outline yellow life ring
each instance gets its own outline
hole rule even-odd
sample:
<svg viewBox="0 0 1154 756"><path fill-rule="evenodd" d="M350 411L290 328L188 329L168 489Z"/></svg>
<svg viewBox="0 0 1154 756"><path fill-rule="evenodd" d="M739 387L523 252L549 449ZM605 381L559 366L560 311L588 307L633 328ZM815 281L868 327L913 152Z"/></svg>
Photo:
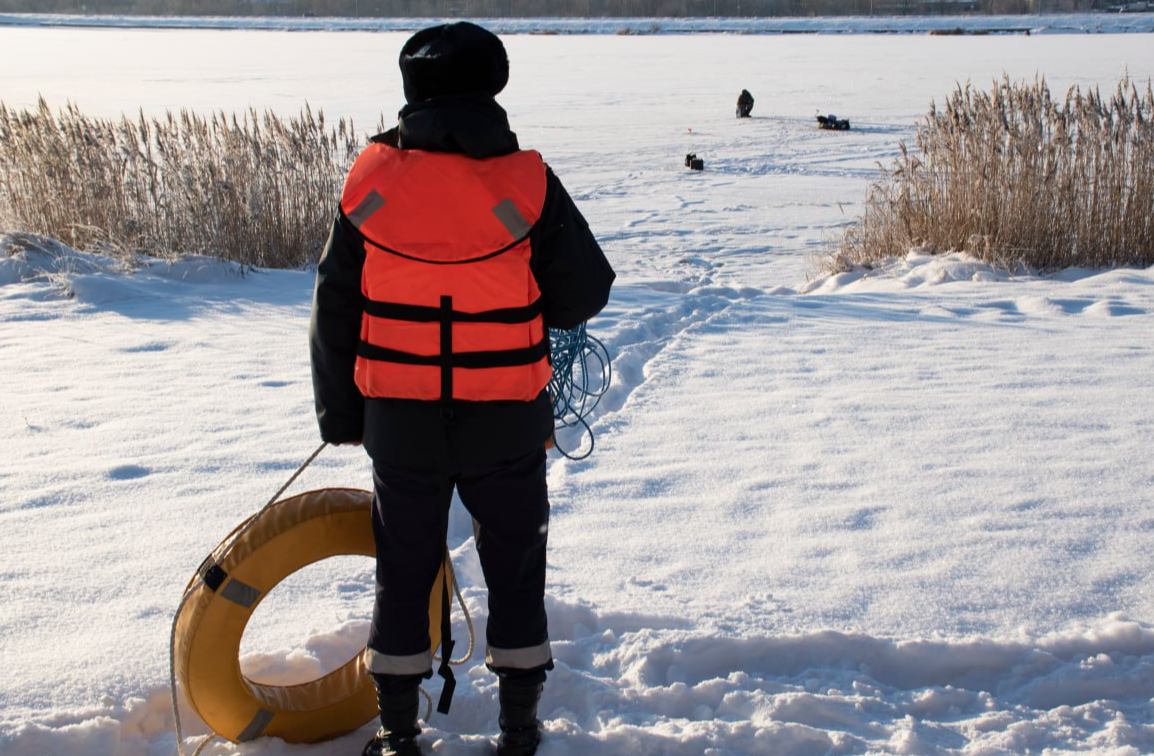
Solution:
<svg viewBox="0 0 1154 756"><path fill-rule="evenodd" d="M249 619L261 600L281 581L298 570L325 558L344 555L375 556L371 524L372 493L354 489L321 489L276 502L238 527L217 549L194 578L175 622L175 674L193 708L209 727L232 742L242 742L268 735L293 743L309 743L334 738L360 728L377 715L376 692L359 654L336 670L316 680L289 686L263 685L247 679L241 671L239 656L241 639ZM441 596L444 568L442 564L430 596L430 637L433 649L440 643Z"/></svg>

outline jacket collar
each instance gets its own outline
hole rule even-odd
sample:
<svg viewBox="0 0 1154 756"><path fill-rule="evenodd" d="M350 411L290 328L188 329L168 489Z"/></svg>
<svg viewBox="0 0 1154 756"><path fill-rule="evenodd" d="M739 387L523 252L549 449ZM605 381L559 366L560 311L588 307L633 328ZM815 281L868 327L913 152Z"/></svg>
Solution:
<svg viewBox="0 0 1154 756"><path fill-rule="evenodd" d="M372 138L373 142L380 142L399 148L463 154L478 159L504 155L517 151L519 147L515 133L510 130L506 112L489 96L476 94L444 96L406 105L399 113L397 127Z"/></svg>

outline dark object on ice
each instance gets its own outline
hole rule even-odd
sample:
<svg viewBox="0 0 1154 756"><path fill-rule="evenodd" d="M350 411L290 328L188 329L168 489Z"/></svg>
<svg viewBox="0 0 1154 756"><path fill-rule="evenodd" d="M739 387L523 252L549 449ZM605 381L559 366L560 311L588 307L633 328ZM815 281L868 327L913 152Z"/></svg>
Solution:
<svg viewBox="0 0 1154 756"><path fill-rule="evenodd" d="M688 153L685 158L685 166L693 170L704 170L704 160L699 158L693 153Z"/></svg>
<svg viewBox="0 0 1154 756"><path fill-rule="evenodd" d="M751 113L754 102L754 98L748 90L743 89L740 94L737 100L736 114L738 118L749 117Z"/></svg>
<svg viewBox="0 0 1154 756"><path fill-rule="evenodd" d="M839 119L833 114L827 115L817 115L818 128L830 130L850 130L850 123L848 119Z"/></svg>

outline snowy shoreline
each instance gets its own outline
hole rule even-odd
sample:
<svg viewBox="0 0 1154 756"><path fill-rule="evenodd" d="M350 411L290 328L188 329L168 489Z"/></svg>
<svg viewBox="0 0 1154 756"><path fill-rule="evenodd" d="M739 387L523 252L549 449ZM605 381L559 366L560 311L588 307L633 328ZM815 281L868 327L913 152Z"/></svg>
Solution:
<svg viewBox="0 0 1154 756"><path fill-rule="evenodd" d="M569 35L735 34L791 35L796 34L916 34L937 33L986 34L1105 34L1154 32L1154 13L1071 13L1063 14L931 16L867 16L738 18L712 17L680 18L493 18L471 19L500 34ZM178 29L353 32L406 32L455 19L441 18L245 17L197 17L43 14L8 14L0 14L0 26L102 28Z"/></svg>
<svg viewBox="0 0 1154 756"><path fill-rule="evenodd" d="M1025 620L1067 590L1044 572L1056 553L1060 572L1085 571L1096 586L1141 579L1141 564L1079 559L1093 537L1129 540L1114 547L1137 558L1154 527L1124 471L1141 479L1140 444L1108 443L1095 466L1116 480L1105 496L1138 518L1126 537L1083 497L1101 483L1061 469L1058 487L1020 480L996 458L1057 422L1071 434L1047 455L1055 462L1099 435L1125 429L1124 408L1110 415L1109 395L1148 386L1148 357L1106 371L1100 392L1078 394L1090 407L1035 413L1047 391L1008 385L983 405L959 386L936 407L924 397L934 372L962 373L979 357L997 362L997 383L1031 374L1035 385L1090 378L1089 366L1150 331L1154 268L1010 276L966 257L911 255L887 269L841 274L778 290L625 283L596 327L610 345L621 374L596 429L605 442L590 461L551 460L556 545L548 605L556 666L542 702L546 756L607 752L662 756L793 754L967 754L1083 751L1135 756L1154 747L1154 626L1119 610L1048 625ZM168 636L158 632L200 554L296 463L284 455L309 433L306 363L295 344L306 327L311 271L250 270L203 258L168 263L141 258L136 269L47 240L12 235L0 243L0 351L17 356L18 375L36 376L66 351L90 366L84 381L20 401L24 428L9 428L29 461L60 444L86 454L55 476L38 466L6 465L18 484L0 513L19 534L54 511L121 528L137 518L167 549L161 554L136 553L125 539L71 544L89 566L78 607L46 596L63 585L66 565L40 560L41 575L7 572L8 601L29 623L1 653L12 695L0 715L0 749L8 756L161 756L175 748L169 690L156 674ZM373 589L370 564L344 564L272 593L252 633L271 636L241 655L247 676L269 685L317 678L357 653L367 631L363 602ZM738 429L733 417L776 417L772 428L742 427L782 446L762 467L742 459L727 432L691 431L690 449L678 442L677 406L710 392L713 353L762 349L764 328L778 330L777 389L742 407L714 393L713 426ZM433 716L421 738L441 754L484 754L494 732L495 681L476 656L464 669L452 717ZM815 492L803 481L769 483L792 491L784 501L751 506L765 475L788 476L813 450L811 437L835 417L833 436L873 436L849 455L883 444L877 471L831 459ZM485 636L486 596L469 519L456 503L448 541L479 640ZM604 532L613 527L636 561L621 575L624 600L586 600L570 583L604 557ZM87 640L85 662L56 668L53 638L74 646L77 627L42 628L42 599L68 614L91 604L109 635ZM967 418L968 464L987 475L967 484L946 472L960 460L903 458L905 444L948 447L958 425L948 417ZM299 489L355 481L363 467L358 450L329 450ZM709 512L691 513L703 482L717 504L747 502L720 533L708 533ZM924 592L944 604L925 608L936 631L891 625L895 603L908 615ZM726 549L738 569L722 580L681 530ZM241 747L217 743L210 753L288 756L303 748L264 738ZM340 584L340 598L309 610L310 635L301 646L291 613L330 590ZM354 753L373 730L306 747L315 756ZM919 488L941 501L891 514L869 488L915 502ZM1051 338L1076 339L1077 364L1052 364L1045 350ZM204 501L190 533L184 505L137 509L171 488L173 501ZM934 521L977 521L985 535L956 542ZM19 564L37 564L35 539L7 536ZM188 750L207 732L195 713L181 702ZM199 439L191 449L177 437L139 432L145 426L180 426ZM172 384L135 403L132 420L122 410L159 373ZM758 371L747 366L729 373L728 389L741 392ZM876 421L926 426L917 432L874 433ZM228 447L255 432L262 439L231 461ZM117 650L132 644L130 667L110 676ZM88 705L58 700L60 686L87 692ZM77 474L98 490L91 498L69 491ZM183 378L173 377L204 354L214 358ZM807 631L797 621L815 610L824 618ZM839 621L842 606L877 603ZM244 354L254 336L273 350ZM225 385L236 402L207 399ZM183 473L190 463L205 479L192 484ZM805 366L828 351L845 359ZM953 624L986 626L984 632L959 633ZM874 319L894 325L887 336L874 332ZM990 485L1022 492L986 497ZM945 339L958 354L943 355L934 344ZM196 406L201 414L190 425L181 415ZM81 344L70 334L77 322L85 325ZM864 487L864 500L836 492Z"/></svg>

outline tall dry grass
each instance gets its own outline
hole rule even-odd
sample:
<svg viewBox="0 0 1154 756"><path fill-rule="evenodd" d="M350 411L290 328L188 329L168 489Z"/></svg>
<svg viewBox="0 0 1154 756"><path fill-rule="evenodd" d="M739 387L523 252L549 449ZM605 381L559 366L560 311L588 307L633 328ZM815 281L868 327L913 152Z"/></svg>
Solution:
<svg viewBox="0 0 1154 756"><path fill-rule="evenodd" d="M53 236L76 248L148 253L161 256L209 255L251 266L294 267L316 260L327 236L346 170L363 145L350 120L327 126L322 112L305 107L298 118L283 119L270 112L216 113L206 117L185 111L160 118L124 117L117 121L87 117L71 104L54 114L42 98L37 109L17 112L0 103L0 221L11 228Z"/></svg>
<svg viewBox="0 0 1154 756"><path fill-rule="evenodd" d="M1108 98L1095 89L1085 92L1073 86L1060 101L1053 98L1044 80L1013 84L1007 77L986 93L969 85L957 87L940 111L935 105L918 126L915 151L900 144L901 155L869 191L861 220L845 232L838 249L822 262L822 269L831 272L874 263L918 248L935 252L966 251L990 263L1011 269L1027 266L1045 271L1075 266L1097 268L1121 265L1154 266L1154 94L1148 81L1144 93L1125 77Z"/></svg>

